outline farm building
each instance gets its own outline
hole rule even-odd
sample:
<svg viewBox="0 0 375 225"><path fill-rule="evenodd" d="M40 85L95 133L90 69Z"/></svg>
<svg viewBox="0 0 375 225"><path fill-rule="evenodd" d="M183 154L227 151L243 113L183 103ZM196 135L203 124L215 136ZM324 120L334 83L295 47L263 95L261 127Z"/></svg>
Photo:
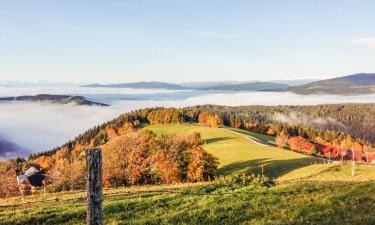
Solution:
<svg viewBox="0 0 375 225"><path fill-rule="evenodd" d="M32 193L33 188L39 187L43 186L43 182L45 178L45 176L43 172L38 170L34 167L30 167L29 169L24 172L26 173L17 176L17 182L19 186L20 191L23 196L27 195L31 195Z"/></svg>

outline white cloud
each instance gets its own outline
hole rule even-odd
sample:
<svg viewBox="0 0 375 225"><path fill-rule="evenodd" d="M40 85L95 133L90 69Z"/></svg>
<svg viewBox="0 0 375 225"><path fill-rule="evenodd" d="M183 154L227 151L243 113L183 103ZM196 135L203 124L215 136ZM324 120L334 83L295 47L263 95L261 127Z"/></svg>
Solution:
<svg viewBox="0 0 375 225"><path fill-rule="evenodd" d="M375 37L365 37L363 38L358 38L353 40L353 43L360 46L367 47L373 49L375 49Z"/></svg>
<svg viewBox="0 0 375 225"><path fill-rule="evenodd" d="M192 34L205 37L222 38L228 38L236 36L234 35L226 34L221 32L205 30L185 30L188 32Z"/></svg>
<svg viewBox="0 0 375 225"><path fill-rule="evenodd" d="M132 3L126 2L122 2L121 5L123 7L132 8L136 8L137 6L137 5Z"/></svg>

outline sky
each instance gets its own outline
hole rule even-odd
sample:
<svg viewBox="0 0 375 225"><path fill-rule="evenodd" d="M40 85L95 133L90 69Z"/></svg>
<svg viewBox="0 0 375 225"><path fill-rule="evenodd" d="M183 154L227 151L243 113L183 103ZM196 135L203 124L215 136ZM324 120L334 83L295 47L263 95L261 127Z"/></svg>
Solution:
<svg viewBox="0 0 375 225"><path fill-rule="evenodd" d="M0 0L0 81L20 80L24 81L43 80L62 82L94 82L105 83L139 81L160 81L175 82L221 80L265 80L315 78L320 79L362 72L375 72L375 0L316 0L312 1L288 0L225 0L43 0Z"/></svg>

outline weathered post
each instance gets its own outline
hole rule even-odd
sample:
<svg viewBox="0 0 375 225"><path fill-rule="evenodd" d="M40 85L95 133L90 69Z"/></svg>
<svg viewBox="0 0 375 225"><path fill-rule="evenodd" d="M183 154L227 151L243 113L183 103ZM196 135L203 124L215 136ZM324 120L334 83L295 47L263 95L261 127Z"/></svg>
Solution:
<svg viewBox="0 0 375 225"><path fill-rule="evenodd" d="M355 176L355 152L353 148L354 147L351 148L352 154L352 176Z"/></svg>
<svg viewBox="0 0 375 225"><path fill-rule="evenodd" d="M102 152L100 148L96 148L94 149L86 149L87 171L87 225L103 225L102 200Z"/></svg>
<svg viewBox="0 0 375 225"><path fill-rule="evenodd" d="M331 164L331 150L329 150L329 159L328 163Z"/></svg>

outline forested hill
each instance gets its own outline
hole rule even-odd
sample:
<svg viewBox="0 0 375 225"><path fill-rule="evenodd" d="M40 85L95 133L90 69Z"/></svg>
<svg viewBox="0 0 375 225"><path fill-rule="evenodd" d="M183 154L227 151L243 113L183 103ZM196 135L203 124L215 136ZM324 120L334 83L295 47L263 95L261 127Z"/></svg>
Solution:
<svg viewBox="0 0 375 225"><path fill-rule="evenodd" d="M301 135L315 142L317 137L328 142L338 141L342 141L350 136L350 138L356 139L365 146L368 142L375 143L375 136L372 134L375 129L375 104L335 104L331 105L305 106L247 106L235 107L207 105L183 108L179 109L173 108L164 108L144 109L124 114L113 120L93 128L78 136L61 147L53 150L32 155L30 159L35 159L42 155L53 155L60 149L64 148L71 149L82 149L92 146L99 146L106 142L112 138L122 134L126 130L130 128L136 128L145 124L191 123L197 123L207 126L215 126L222 125L250 130L261 133L267 133L272 135L276 135L283 130L287 129L291 136L296 136Z"/></svg>
<svg viewBox="0 0 375 225"><path fill-rule="evenodd" d="M371 94L375 93L375 73L361 73L359 74L355 74L347 76L330 79L318 81L299 86L290 88L287 90L294 92L298 94L302 94L306 95L311 94L327 94L350 95L367 94Z"/></svg>
<svg viewBox="0 0 375 225"><path fill-rule="evenodd" d="M10 97L6 97L0 98L0 103L3 102L12 102L16 101L21 102L48 102L52 103L65 104L74 103L78 105L97 106L107 106L109 105L88 100L84 97L80 96L60 95L40 94L39 95L31 96L24 96Z"/></svg>
<svg viewBox="0 0 375 225"><path fill-rule="evenodd" d="M370 162L375 159L375 138L372 134L375 127L375 104L343 104L337 105L302 106L254 106L232 107L209 105L181 108L149 108L126 113L113 120L89 130L63 145L52 150L31 155L25 163L31 165L36 165L47 172L56 190L68 190L84 187L84 160L85 149L99 146L103 147L107 161L106 165L120 164L121 170L113 174L111 169L105 168L104 180L108 187L135 184L150 184L162 181L167 183L206 180L211 178L217 166L217 159L203 150L202 144L204 143L199 134L166 135L159 138L150 130L142 128L150 124L193 124L205 127L225 126L242 129L275 137L275 143L280 147L284 147L286 142L293 151L305 151L325 157L331 157L328 152L332 153L332 157L338 157L337 148L345 152L345 160L351 160L352 155L355 160ZM138 174L144 168L154 168L158 171L146 170L145 174ZM179 161L181 154L186 158ZM123 172L130 176L125 179ZM59 171L60 175L56 175L55 171Z"/></svg>

